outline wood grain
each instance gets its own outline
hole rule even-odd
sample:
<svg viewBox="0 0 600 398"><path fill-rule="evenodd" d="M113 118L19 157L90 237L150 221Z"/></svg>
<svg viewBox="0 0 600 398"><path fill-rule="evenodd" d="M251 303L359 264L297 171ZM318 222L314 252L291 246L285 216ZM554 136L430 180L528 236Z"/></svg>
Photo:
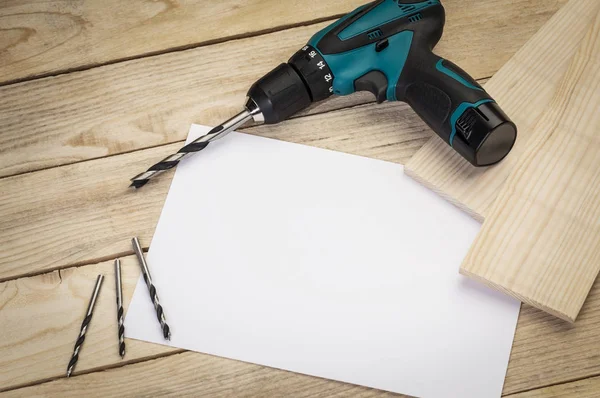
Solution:
<svg viewBox="0 0 600 398"><path fill-rule="evenodd" d="M126 339L127 356L122 361L118 352L114 273L112 260L103 263L57 271L33 277L14 280L0 284L0 323L2 327L2 338L0 344L0 390L31 383L65 376L66 368L98 274L103 274L105 278L86 337L74 375L109 366L119 366L144 358L181 351L162 346ZM122 279L125 311L128 306L140 273L139 266L133 255L122 259Z"/></svg>
<svg viewBox="0 0 600 398"><path fill-rule="evenodd" d="M368 398L377 397L393 397L400 398L404 396L380 391L247 364L223 362L227 360L216 358L196 358L192 368L190 361L186 360L190 353L183 353L168 359L163 359L134 365L126 373L121 369L87 375L67 381L61 380L0 394L1 398L31 398L55 396L68 397L77 397L83 394L87 396L154 397L175 397L184 396L207 397L282 397L286 396L318 398L323 397L341 398L346 397ZM512 398L597 398L600 387L600 377L594 377L506 396ZM142 384L136 382L141 379L149 381ZM147 380L149 374L154 377Z"/></svg>
<svg viewBox="0 0 600 398"><path fill-rule="evenodd" d="M130 380L128 363L147 360L159 355L175 354L178 350L127 339L127 359L122 362L116 351L116 326L112 264L112 259L102 263L67 269L0 283L0 322L3 326L0 344L0 390L33 384L46 380L64 377L65 369L87 300L97 274L102 272L107 278L101 294L77 372L90 372L113 367L123 367L118 371L125 373L114 377L125 382ZM600 283L595 283L576 325L571 325L525 304L521 311L503 393L509 394L600 374ZM255 383L261 384L262 377L277 381L281 377L296 377L283 372L272 370L273 376L256 365L241 365L234 361L218 360L202 354L190 354L185 356L181 366L192 374L201 375L202 382L193 393L210 392L223 386L218 384L221 380L231 378L227 383L231 389L252 389L254 369L261 369ZM139 272L133 256L123 258L124 293L125 305L129 304ZM322 390L337 389L317 379L309 381L303 379L308 393L315 394ZM173 365L168 361L151 367L162 385L170 392L171 384L164 382L159 373ZM55 385L51 383L37 389L25 389L23 394L32 394L34 390L49 395ZM69 391L73 384L58 384ZM114 379L104 377L104 381L113 385ZM151 390L139 390L146 394L151 395ZM122 243L129 245L129 236ZM100 391L109 386L103 384ZM151 387L160 390L154 383Z"/></svg>
<svg viewBox="0 0 600 398"><path fill-rule="evenodd" d="M600 280L594 284L576 324L571 324L523 303L519 318L504 387L504 393L508 394L571 381L587 377L600 375L600 363L598 359L600 354Z"/></svg>
<svg viewBox="0 0 600 398"><path fill-rule="evenodd" d="M0 391L8 378L10 387L62 377L80 321L78 313L83 311L97 272L105 272L110 283L113 257L130 254L129 237L140 233L143 242L149 242L170 183L168 174L157 180L140 197L124 189L130 175L180 145L138 150L183 140L191 122L216 123L238 109L249 83L280 61L285 60L320 24L259 37L272 37L280 46L259 47L250 38L137 60L0 88L0 177L62 165L71 165L0 179L0 280L61 268L50 273L0 283ZM106 285L77 371L94 372L5 392L1 396L279 396L390 397L396 395L196 353L174 353L170 349L127 339L128 355L123 363L114 351L112 283ZM600 375L600 287L595 284L574 326L524 304L521 314L503 393L517 393L516 398L572 396L595 397L600 386L597 377L535 390L540 387ZM405 163L432 135L406 106L368 105L314 115L371 101L368 94L332 100L303 114L313 114L281 125L246 129L250 133ZM484 2L445 0L449 21L438 53L453 60L477 77L490 76L567 0L493 0ZM229 79L222 73L214 85L207 84L202 67L215 68L209 48L232 51L226 67L237 76ZM128 305L138 269L130 256L124 259L125 301ZM125 24L161 2L135 2L117 5L122 9L134 8L119 24ZM92 1L78 2L30 2L29 7L76 7ZM60 57L66 63L76 62L82 50L64 45ZM23 32L12 30L0 38L0 61L6 55L1 49ZM251 58L253 62L242 62L249 53L240 43L251 49L267 49L265 59ZM163 43L161 38L148 41L145 36L129 46L133 49ZM10 0L0 5L0 30L6 26L2 7L14 7L24 3ZM60 26L62 15L49 14L41 24ZM585 13L565 19L564 23L582 24L590 18ZM182 10L197 6L180 0L173 3ZM154 17L147 25L169 23ZM142 23L134 29L156 31ZM28 41L24 52L40 44ZM71 267L105 259L104 263ZM95 21L100 28L113 22ZM100 39L120 44L108 35ZM45 71L44 61L34 66ZM217 7L235 2L224 0ZM579 0L584 11L590 6ZM227 40L217 33L214 40ZM118 24L109 29L120 32ZM0 62L0 76L5 66Z"/></svg>
<svg viewBox="0 0 600 398"><path fill-rule="evenodd" d="M214 1L207 0L191 1L161 0L157 1L131 0L125 2L116 0L66 2L62 1L4 0L0 8L0 82L12 81L26 78L96 65L177 48L182 48L268 30L276 29L313 20L317 18L324 19L345 13L363 4L361 0L342 0L287 2L272 0L249 0L242 2L234 0Z"/></svg>
<svg viewBox="0 0 600 398"><path fill-rule="evenodd" d="M190 352L186 352L168 357L128 366L124 368L98 372L68 379L62 379L51 382L0 394L1 398L16 397L47 397L52 396L69 397L94 396L145 397L182 396L205 397L284 397L288 396L301 397L357 397L361 398L382 397L403 397L395 394L274 369Z"/></svg>
<svg viewBox="0 0 600 398"><path fill-rule="evenodd" d="M0 223L0 280L4 280L63 267L103 260L124 253L131 253L130 236L138 235L143 242L150 242L157 221L171 180L170 174L162 176L142 190L136 191L128 188L130 178L153 162L180 148L181 142L154 148L1 179ZM386 104L381 106L365 105L340 111L295 119L276 127L247 129L247 132L299 143L396 162L404 162L431 136L431 132L406 105Z"/></svg>
<svg viewBox="0 0 600 398"><path fill-rule="evenodd" d="M440 139L436 137L426 144L406 165L406 173L441 195L482 222L501 188L529 142L529 133L549 105L561 82L576 51L600 9L600 0L571 0L487 83L485 87L517 125L519 130L518 138L514 148L507 158L499 164L488 168L476 168L472 166Z"/></svg>
<svg viewBox="0 0 600 398"><path fill-rule="evenodd" d="M100 67L89 70L2 87L0 93L0 177L117 154L183 140L191 123L214 124L221 122L239 111L250 84L279 63L288 59L317 29L325 27L327 22L265 35ZM439 54L456 62L476 78L490 77L537 31L565 1L497 0L445 0L448 15L444 36L436 49ZM366 102L373 98L370 94L337 99L318 106L309 112L316 113Z"/></svg>
<svg viewBox="0 0 600 398"><path fill-rule="evenodd" d="M574 322L600 269L600 140L598 136L600 120L600 13L584 39L552 101L537 125L527 134L530 138L527 147L487 216L483 226L461 267L461 273L501 290L525 302L570 322Z"/></svg>
<svg viewBox="0 0 600 398"><path fill-rule="evenodd" d="M512 395L510 395L510 398L597 398L600 390L600 377L594 377L567 383L548 387Z"/></svg>

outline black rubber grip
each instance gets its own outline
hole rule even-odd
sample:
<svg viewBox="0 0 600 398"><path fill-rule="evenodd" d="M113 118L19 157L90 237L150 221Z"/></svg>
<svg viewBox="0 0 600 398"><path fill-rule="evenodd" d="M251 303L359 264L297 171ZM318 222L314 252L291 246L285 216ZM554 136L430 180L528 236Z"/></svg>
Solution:
<svg viewBox="0 0 600 398"><path fill-rule="evenodd" d="M510 151L516 139L516 127L504 113L489 94L469 75L456 65L435 55L431 51L413 46L405 67L398 82L396 92L397 99L407 102L422 119L444 140L475 166L487 166L502 160Z"/></svg>

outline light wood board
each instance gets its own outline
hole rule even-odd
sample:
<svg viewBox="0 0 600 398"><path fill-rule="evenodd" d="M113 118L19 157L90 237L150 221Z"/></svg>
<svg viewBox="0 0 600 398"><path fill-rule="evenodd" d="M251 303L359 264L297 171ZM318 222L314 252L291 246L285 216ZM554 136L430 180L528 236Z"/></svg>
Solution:
<svg viewBox="0 0 600 398"><path fill-rule="evenodd" d="M191 123L213 125L227 119L240 110L250 84L279 63L284 62L327 22L188 50L128 61L48 78L0 87L0 176L7 176L166 144L183 140ZM445 0L448 17L444 35L435 51L454 61L478 79L492 76L552 15L565 0L544 1L518 0L488 0L484 6L479 0ZM372 94L333 99L311 109L311 114L373 101ZM338 0L324 3L334 10ZM69 60L78 59L70 55Z"/></svg>
<svg viewBox="0 0 600 398"><path fill-rule="evenodd" d="M64 2L25 0L3 0L0 17L0 82L12 81L34 76L61 72L169 50L213 42L301 23L317 19L321 20L345 13L363 4L362 0L307 0L300 2L269 0L178 1L174 0L162 0L156 1L134 0L122 1L116 0Z"/></svg>
<svg viewBox="0 0 600 398"><path fill-rule="evenodd" d="M525 302L570 322L574 322L600 269L600 111L600 13L584 39L553 99L537 124L530 133L527 147L501 191L461 268L461 273L501 290Z"/></svg>
<svg viewBox="0 0 600 398"><path fill-rule="evenodd" d="M405 172L476 218L482 221L501 188L528 144L531 128L535 125L550 103L560 84L576 51L600 9L600 0L572 0L545 24L506 65L501 68L484 87L518 126L519 133L515 146L510 154L500 164L486 168L476 168L472 166L439 138L435 137L422 148L406 165Z"/></svg>

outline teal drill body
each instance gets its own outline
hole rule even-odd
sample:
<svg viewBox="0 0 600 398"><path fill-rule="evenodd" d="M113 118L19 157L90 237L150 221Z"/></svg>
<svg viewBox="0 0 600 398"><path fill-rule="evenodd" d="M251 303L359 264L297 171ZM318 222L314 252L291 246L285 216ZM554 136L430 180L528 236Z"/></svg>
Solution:
<svg viewBox="0 0 600 398"><path fill-rule="evenodd" d="M415 22L422 17L421 10L440 4L438 0L433 0L407 4L403 7L393 0L380 2L350 24L342 29L336 36L343 41L366 34L370 42L356 48L339 53L322 54L335 76L333 83L333 93L337 95L349 95L356 91L354 83L357 79L371 71L381 71L390 83L386 92L386 99L391 102L396 100L395 88L408 57L414 34L412 30L403 30L387 37L388 47L392 50L376 52L376 47L382 36L380 26L398 21L412 14ZM339 20L318 32L309 40L308 44L320 52L319 45L322 39L334 29L349 19L359 14L371 5L366 5L358 8Z"/></svg>
<svg viewBox="0 0 600 398"><path fill-rule="evenodd" d="M442 36L445 20L445 11L439 0L378 0L360 7L315 34L287 63L281 65L254 85L249 92L249 97L255 99L264 115L266 123L278 123L312 103L323 100L332 95L349 95L358 91L368 91L374 94L377 101L405 101L445 141L475 166L486 166L499 162L509 153L516 139L516 127L492 97L471 77L455 64L434 54L433 49Z"/></svg>
<svg viewBox="0 0 600 398"><path fill-rule="evenodd" d="M386 101L405 101L437 135L474 166L489 166L502 160L511 151L517 136L517 128L496 102L474 79L453 63L434 54L433 50L442 36L445 20L445 11L439 0L377 0L358 8L317 33L285 63L279 65L252 85L243 111L199 138L132 179L132 186L138 188L143 186L151 179L163 172L173 168L185 157L203 150L213 141L221 138L250 120L259 123L273 124L281 122L314 103L325 100L333 95L349 95L358 91L370 91L379 103Z"/></svg>

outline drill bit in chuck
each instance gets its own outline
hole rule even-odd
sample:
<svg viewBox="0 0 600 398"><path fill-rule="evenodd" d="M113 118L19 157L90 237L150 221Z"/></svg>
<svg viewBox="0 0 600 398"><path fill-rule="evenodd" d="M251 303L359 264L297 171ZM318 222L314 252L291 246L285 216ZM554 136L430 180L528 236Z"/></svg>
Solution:
<svg viewBox="0 0 600 398"><path fill-rule="evenodd" d="M150 273L148 266L144 257L142 249L138 237L133 237L132 242L133 248L141 268L144 280L148 288L150 295L150 297L153 303L159 323L163 333L163 337L167 340L170 340L171 336L171 332L166 320L163 309L161 305L154 285Z"/></svg>
<svg viewBox="0 0 600 398"><path fill-rule="evenodd" d="M142 173L131 179L131 183L130 187L140 188L146 184L151 179L166 171L176 167L180 161L189 155L200 151L204 149L212 142L224 137L232 131L253 119L256 121L261 121L260 111L252 100L248 100L247 104L244 110L237 115L218 126L214 128L206 134L202 136L180 149L177 153L173 154L152 166L146 172Z"/></svg>
<svg viewBox="0 0 600 398"><path fill-rule="evenodd" d="M85 339L86 332L90 322L92 318L93 312L97 299L102 283L103 279L103 275L98 275L94 289L90 300L88 306L87 310L86 315L82 323L79 335L75 344L73 353L68 365L67 372L67 377L70 377L73 371L78 360L80 351Z"/></svg>
<svg viewBox="0 0 600 398"><path fill-rule="evenodd" d="M123 359L125 355L124 329L123 306L122 284L121 273L121 264L119 259L116 259L114 264L115 268L116 295L117 313L118 336L119 346L119 354Z"/></svg>

